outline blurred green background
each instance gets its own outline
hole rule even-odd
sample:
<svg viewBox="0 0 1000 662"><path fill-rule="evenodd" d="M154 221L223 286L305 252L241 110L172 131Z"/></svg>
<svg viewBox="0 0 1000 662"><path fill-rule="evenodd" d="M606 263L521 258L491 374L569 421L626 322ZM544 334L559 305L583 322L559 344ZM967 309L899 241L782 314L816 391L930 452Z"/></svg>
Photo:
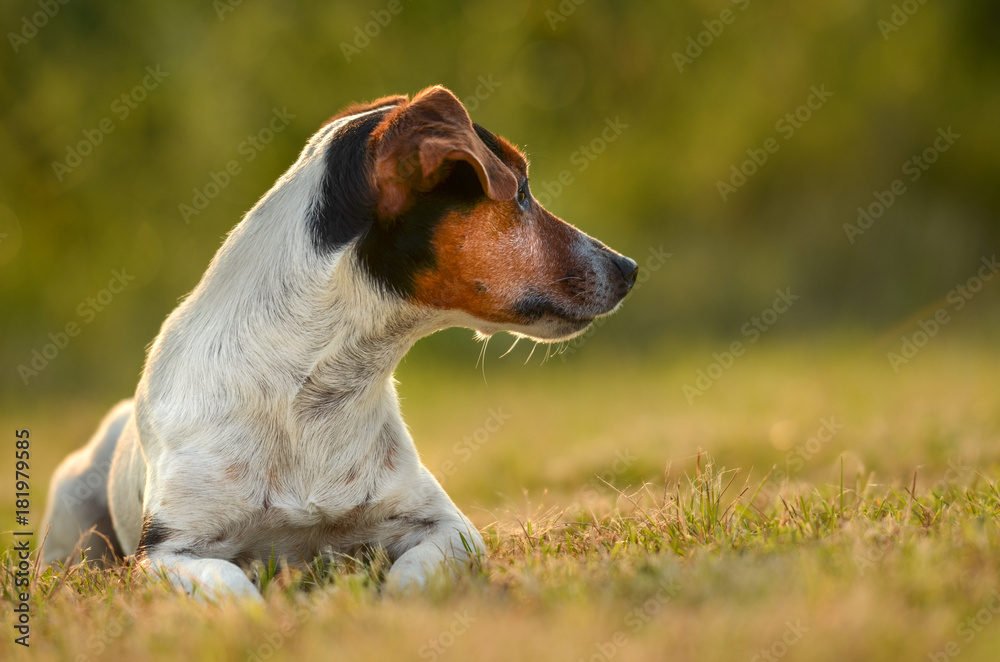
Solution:
<svg viewBox="0 0 1000 662"><path fill-rule="evenodd" d="M892 351L900 335L976 272L982 258L994 255L1000 236L1000 5L989 0L908 2L833 0L824 3L700 1L654 2L486 0L458 3L387 2L68 2L30 0L2 3L0 17L6 41L0 48L0 282L4 408L30 404L50 410L69 395L107 402L133 391L146 347L177 300L195 285L224 235L294 160L307 137L346 103L443 83L465 100L474 120L520 144L532 157L532 188L552 211L642 263L661 250L672 255L652 270L621 312L587 341L587 353L681 355L693 338L711 349L745 338L741 326L770 305L779 287L801 297L768 333L767 342L850 333ZM996 288L991 281L958 313L947 333L993 337L1000 326ZM416 354L471 366L479 349L459 330L422 342ZM899 178L906 188L853 244L844 228ZM81 329L38 374L26 378L18 371L72 322ZM959 137L911 182L912 163L948 128ZM718 181L731 181L732 167L757 170L723 200ZM95 302L118 270L135 277L120 293ZM186 223L179 206L195 202L196 192L218 193ZM276 110L285 116L269 144L249 141L269 125ZM238 175L218 176L235 159Z"/></svg>

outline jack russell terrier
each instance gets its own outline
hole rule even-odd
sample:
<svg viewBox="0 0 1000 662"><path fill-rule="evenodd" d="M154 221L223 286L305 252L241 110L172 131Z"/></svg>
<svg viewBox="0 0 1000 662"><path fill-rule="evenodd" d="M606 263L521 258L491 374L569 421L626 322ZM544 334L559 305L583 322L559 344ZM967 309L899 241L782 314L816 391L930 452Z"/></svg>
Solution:
<svg viewBox="0 0 1000 662"><path fill-rule="evenodd" d="M140 567L166 574L174 584L214 599L226 594L259 599L258 590L243 569L257 560L328 557L383 548L394 562L385 580L391 590L422 586L440 567L465 562L485 549L481 535L422 464L401 416L392 374L397 364L417 339L450 326L469 327L485 337L502 330L541 341L568 340L617 307L636 281L637 264L549 213L530 194L525 156L502 138L471 122L461 102L447 89L435 85L411 99L399 95L344 109L313 135L294 164L232 230L194 291L169 315L149 352L135 396L112 409L88 445L67 457L54 474L46 517L50 527L42 559L68 562L81 547L92 557L133 555Z"/></svg>

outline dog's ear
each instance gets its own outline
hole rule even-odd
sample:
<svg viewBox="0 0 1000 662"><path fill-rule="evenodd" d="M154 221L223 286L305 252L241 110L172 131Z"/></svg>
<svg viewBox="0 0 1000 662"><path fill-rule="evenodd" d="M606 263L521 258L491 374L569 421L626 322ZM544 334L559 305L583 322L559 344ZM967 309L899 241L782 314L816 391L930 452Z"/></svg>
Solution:
<svg viewBox="0 0 1000 662"><path fill-rule="evenodd" d="M382 219L392 219L409 207L413 199L413 193L429 191L448 173L450 163L463 160L473 167L485 193L493 200L512 200L517 193L518 183L513 173L477 136L467 112L458 99L448 90L439 85L423 90L409 103L392 112L372 135L376 143L374 151L374 172L379 195L378 214Z"/></svg>

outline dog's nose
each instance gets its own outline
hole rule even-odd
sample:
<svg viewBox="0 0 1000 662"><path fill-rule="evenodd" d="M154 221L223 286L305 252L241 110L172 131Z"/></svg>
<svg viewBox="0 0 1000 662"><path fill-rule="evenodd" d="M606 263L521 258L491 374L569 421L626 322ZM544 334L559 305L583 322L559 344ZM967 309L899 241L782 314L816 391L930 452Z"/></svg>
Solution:
<svg viewBox="0 0 1000 662"><path fill-rule="evenodd" d="M636 282L638 271L638 267L637 262L623 255L617 255L614 259L616 265L623 277L626 283L629 292Z"/></svg>

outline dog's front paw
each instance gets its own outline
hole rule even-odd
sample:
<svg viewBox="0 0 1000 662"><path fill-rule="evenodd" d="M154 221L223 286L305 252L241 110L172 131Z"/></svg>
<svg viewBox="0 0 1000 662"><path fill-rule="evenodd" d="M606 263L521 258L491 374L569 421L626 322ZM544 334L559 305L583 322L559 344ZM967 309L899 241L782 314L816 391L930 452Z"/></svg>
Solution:
<svg viewBox="0 0 1000 662"><path fill-rule="evenodd" d="M425 589L430 584L438 580L445 581L455 578L468 571L471 559L485 548L481 535L470 527L463 531L457 528L445 531L443 535L430 538L410 549L399 557L391 567L386 579L385 588L387 592L396 594Z"/></svg>
<svg viewBox="0 0 1000 662"><path fill-rule="evenodd" d="M385 592L392 595L401 595L421 591L426 587L430 576L440 572L443 564L423 561L415 556L408 557L405 553L400 559L395 562L390 569L384 584Z"/></svg>
<svg viewBox="0 0 1000 662"><path fill-rule="evenodd" d="M260 603L264 600L255 585L238 566L225 560L194 558L179 556L168 556L148 563L152 570L165 576L173 585L182 589L197 600L204 602L218 602L226 600L247 601Z"/></svg>

